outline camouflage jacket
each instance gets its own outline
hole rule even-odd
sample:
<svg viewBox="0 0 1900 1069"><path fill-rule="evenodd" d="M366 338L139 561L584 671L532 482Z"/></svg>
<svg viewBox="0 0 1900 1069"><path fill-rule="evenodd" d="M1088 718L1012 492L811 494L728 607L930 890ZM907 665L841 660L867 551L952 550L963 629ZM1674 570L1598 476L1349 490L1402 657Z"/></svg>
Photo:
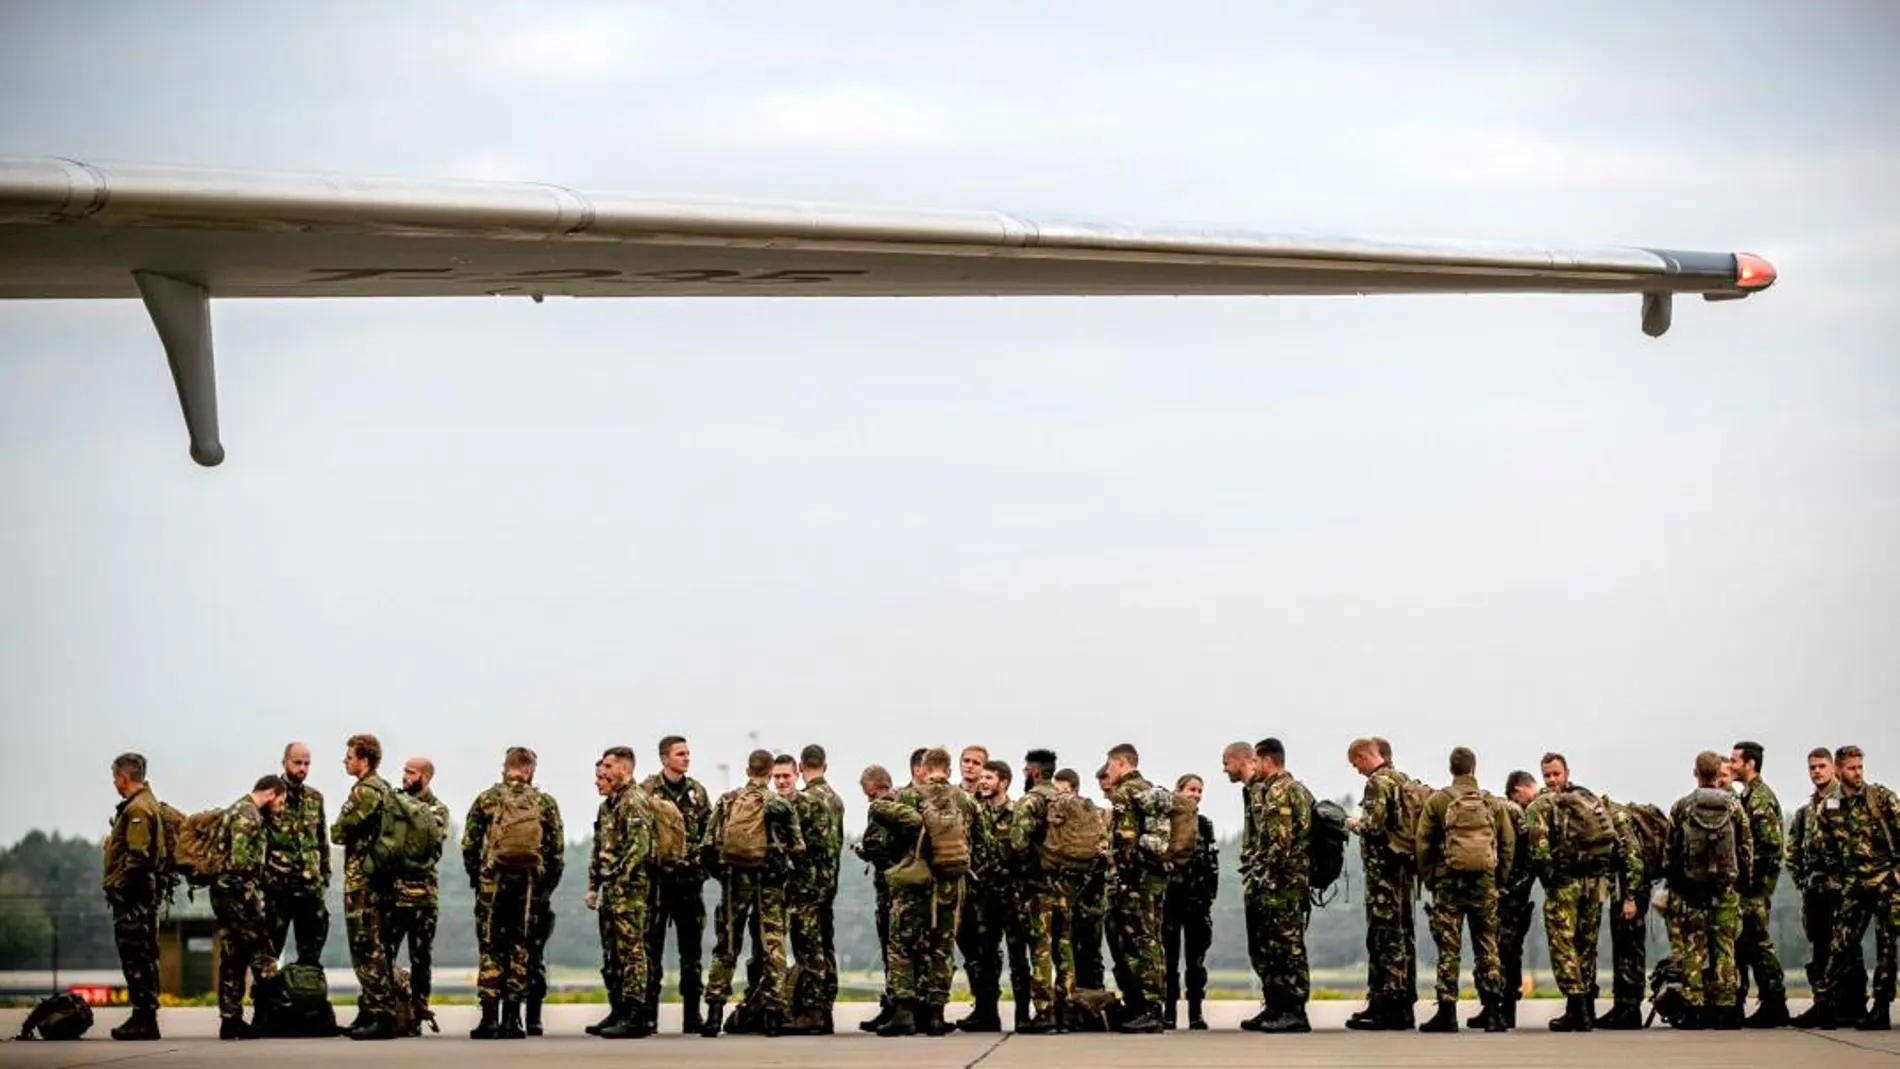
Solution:
<svg viewBox="0 0 1900 1069"><path fill-rule="evenodd" d="M1616 856L1613 861L1616 889L1615 902L1633 902L1647 894L1651 884L1662 878L1662 873L1646 873L1643 858L1642 841L1634 820L1624 806L1609 805L1605 799L1617 840Z"/></svg>
<svg viewBox="0 0 1900 1069"><path fill-rule="evenodd" d="M488 855L488 834L490 826L499 811L503 794L528 792L533 795L541 815L541 871L534 877L534 895L543 900L558 887L564 871L565 836L558 804L552 796L527 783L516 780L504 780L483 791L472 803L463 827L460 845L464 869L473 885L494 877Z"/></svg>
<svg viewBox="0 0 1900 1069"><path fill-rule="evenodd" d="M1689 818L1688 812L1693 803L1695 791L1676 801L1669 813L1671 827L1668 852L1669 871L1666 875L1673 900L1679 891L1699 899L1707 895L1711 889L1693 887L1686 878L1686 851L1684 827ZM1749 818L1740 801L1731 795L1729 799L1730 821L1734 833L1737 875L1735 889L1739 890L1746 882L1754 864L1754 850Z"/></svg>
<svg viewBox="0 0 1900 1069"><path fill-rule="evenodd" d="M1741 889L1743 896L1750 898L1771 898L1777 885L1784 858L1783 814L1777 798L1764 779L1758 776L1753 782L1743 788L1741 802L1750 824L1753 843L1753 864Z"/></svg>
<svg viewBox="0 0 1900 1069"><path fill-rule="evenodd" d="M1163 792L1157 792L1139 771L1130 771L1115 784L1110 794L1111 810L1111 855L1118 878L1131 878L1138 873L1163 871L1170 837L1170 815L1161 803Z"/></svg>
<svg viewBox="0 0 1900 1069"><path fill-rule="evenodd" d="M990 800L984 804L984 813L990 825L991 834L999 857L999 867L997 877L993 882L1003 884L1002 890L1013 891L1015 884L1026 875L1019 852L1015 850L1012 840L1013 823L1018 806L1016 801L1004 798Z"/></svg>
<svg viewBox="0 0 1900 1069"><path fill-rule="evenodd" d="M924 848L924 857L929 858L928 846L923 841L925 836L923 812L926 785L912 784L901 789L891 796L871 804L871 819L887 825L897 845L910 844L911 849ZM957 807L965 817L964 827L973 869L979 856L997 857L996 848L991 831L992 826L981 810L981 804L958 787L946 781L940 785L951 792ZM956 881L938 878L937 886L954 885Z"/></svg>
<svg viewBox="0 0 1900 1069"><path fill-rule="evenodd" d="M438 874L442 846L445 842L451 819L450 810L430 791L426 789L415 795L416 799L428 808L434 818L438 834L437 851L424 872L408 878L395 880L393 891L394 901L405 906L435 906L439 904L439 883Z"/></svg>
<svg viewBox="0 0 1900 1069"><path fill-rule="evenodd" d="M1498 861L1491 874L1498 888L1507 887L1517 850L1517 830L1504 801L1482 791L1474 775L1458 775L1449 786L1435 790L1425 803L1415 835L1417 868L1427 888L1434 886L1449 873L1444 867L1446 829L1445 822L1455 791L1471 791L1481 796L1490 815L1494 845Z"/></svg>
<svg viewBox="0 0 1900 1069"><path fill-rule="evenodd" d="M1526 829L1524 809L1509 799L1499 799L1502 818L1511 824L1514 842L1511 867L1508 879L1499 884L1500 900L1527 904L1536 882L1536 873L1530 859L1531 842Z"/></svg>
<svg viewBox="0 0 1900 1069"><path fill-rule="evenodd" d="M1198 904L1210 904L1217 898L1219 874L1218 845L1211 820L1206 815L1197 815L1197 837L1195 849L1186 862L1176 865L1170 872L1170 890L1190 902Z"/></svg>
<svg viewBox="0 0 1900 1069"><path fill-rule="evenodd" d="M1357 831L1363 864L1388 869L1405 866L1406 860L1392 847L1390 835L1402 812L1402 789L1408 778L1388 763L1381 766L1367 776L1361 802L1361 814Z"/></svg>
<svg viewBox="0 0 1900 1069"><path fill-rule="evenodd" d="M650 797L644 789L630 780L602 801L600 817L596 822L588 875L588 889L599 893L623 895L644 887L647 861L652 852L654 829Z"/></svg>
<svg viewBox="0 0 1900 1069"><path fill-rule="evenodd" d="M895 848L896 839L887 825L875 819L867 819L866 827L854 849L855 853L865 862L870 865L880 879L885 869L899 860ZM873 802L895 798L895 791L888 791Z"/></svg>
<svg viewBox="0 0 1900 1069"><path fill-rule="evenodd" d="M676 782L668 780L662 771L647 777L640 785L649 797L669 800L679 809L684 823L688 857L685 864L666 873L665 879L670 882L703 882L707 874L698 863L713 808L709 794L701 783L689 776L683 776Z"/></svg>
<svg viewBox="0 0 1900 1069"><path fill-rule="evenodd" d="M344 891L360 892L372 888L373 880L363 869L369 849L380 829L380 809L391 789L388 783L374 771L357 780L341 807L331 829L331 842L344 848Z"/></svg>
<svg viewBox="0 0 1900 1069"><path fill-rule="evenodd" d="M1839 781L1835 780L1813 793L1812 798L1795 813L1786 841L1786 867L1797 888L1805 894L1838 894L1844 887L1842 859L1830 846L1826 836L1830 811L1838 809L1841 795Z"/></svg>
<svg viewBox="0 0 1900 1069"><path fill-rule="evenodd" d="M1900 804L1892 790L1878 784L1865 783L1859 792L1849 793L1843 785L1838 807L1824 810L1823 827L1827 850L1836 858L1845 882L1866 886L1872 886L1893 880L1896 872L1896 838L1900 838Z"/></svg>
<svg viewBox="0 0 1900 1069"><path fill-rule="evenodd" d="M1543 789L1524 810L1525 831L1531 842L1530 863L1536 874L1548 883L1574 878L1573 874L1558 863L1564 845L1558 841L1555 793ZM1628 896L1631 888L1639 888L1652 879L1643 873L1640 852L1634 845L1639 841L1627 817L1619 820L1614 812L1611 817L1615 843L1610 864ZM1589 797L1596 797L1591 791L1571 783L1564 792L1579 792Z"/></svg>
<svg viewBox="0 0 1900 1069"><path fill-rule="evenodd" d="M1310 884L1309 853L1314 801L1306 787L1284 770L1259 781L1257 856L1242 870L1243 885L1276 900L1305 900Z"/></svg>
<svg viewBox="0 0 1900 1069"><path fill-rule="evenodd" d="M250 794L246 793L226 808L220 833L227 851L215 883L221 887L259 887L267 875L268 838L263 815Z"/></svg>
<svg viewBox="0 0 1900 1069"><path fill-rule="evenodd" d="M276 889L321 889L328 886L331 879L331 851L326 832L328 827L323 796L312 786L296 786L291 788L282 807L267 818L269 852L267 862L269 884Z"/></svg>
<svg viewBox="0 0 1900 1069"><path fill-rule="evenodd" d="M734 801L743 792L756 792L765 795L765 825L767 836L767 851L763 873L766 879L789 884L798 859L806 849L802 826L796 808L773 791L767 783L749 781L745 786L726 792L713 806L701 852L701 860L707 872L724 880L726 870L721 854L725 820Z"/></svg>
<svg viewBox="0 0 1900 1069"><path fill-rule="evenodd" d="M1265 779L1255 774L1241 784L1243 815L1239 863L1244 885L1246 873L1258 862L1262 847L1262 829L1264 825Z"/></svg>
<svg viewBox="0 0 1900 1069"><path fill-rule="evenodd" d="M111 830L103 844L102 887L110 904L130 906L154 902L165 893L157 878L166 869L165 840L158 800L149 784L142 784L134 794L118 803Z"/></svg>
<svg viewBox="0 0 1900 1069"><path fill-rule="evenodd" d="M792 885L793 892L801 901L831 902L837 895L843 840L844 802L823 776L811 778L796 798L806 848Z"/></svg>

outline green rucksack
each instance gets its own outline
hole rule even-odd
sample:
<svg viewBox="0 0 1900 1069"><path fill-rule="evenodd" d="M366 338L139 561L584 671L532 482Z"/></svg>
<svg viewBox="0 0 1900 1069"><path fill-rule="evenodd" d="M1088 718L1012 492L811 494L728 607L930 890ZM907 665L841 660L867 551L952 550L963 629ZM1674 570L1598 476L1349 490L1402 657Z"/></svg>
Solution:
<svg viewBox="0 0 1900 1069"><path fill-rule="evenodd" d="M398 879L426 874L434 869L439 860L445 833L426 804L404 791L392 789L386 792L380 805L378 830L370 844L365 871L383 880Z"/></svg>

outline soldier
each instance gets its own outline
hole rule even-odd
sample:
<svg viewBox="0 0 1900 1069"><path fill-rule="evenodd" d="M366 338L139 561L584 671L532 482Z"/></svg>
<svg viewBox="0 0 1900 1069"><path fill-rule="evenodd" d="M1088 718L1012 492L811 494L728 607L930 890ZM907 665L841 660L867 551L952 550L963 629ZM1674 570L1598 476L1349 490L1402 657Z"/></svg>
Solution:
<svg viewBox="0 0 1900 1069"><path fill-rule="evenodd" d="M992 907L1002 919L1001 928L1007 955L1015 1027L1019 1030L1031 1021L1031 990L1028 923L1029 897L1025 892L1023 870L1008 845L1016 807L1008 794L1015 775L1006 762L993 759L986 762L981 784L987 803L986 811L1001 860L998 878L984 891L993 898Z"/></svg>
<svg viewBox="0 0 1900 1069"><path fill-rule="evenodd" d="M594 783L597 795L601 798L592 827L587 889L583 903L596 913L597 927L602 949L601 977L609 1004L609 1012L600 1020L583 1028L587 1035L598 1035L602 1029L621 1020L628 1005L621 989L623 970L620 947L611 915L600 910L600 885L603 874L601 845L613 835L614 803L618 787L609 758L603 755L594 764Z"/></svg>
<svg viewBox="0 0 1900 1069"><path fill-rule="evenodd" d="M988 825L974 799L949 783L950 757L945 749L933 748L925 753L921 768L923 783L873 804L870 817L890 830L897 846L911 842L916 882L893 882L888 985L895 1010L876 1034L886 1038L912 1034L943 1035L950 1031L941 1014L949 996L954 966L954 933L968 860L994 850Z"/></svg>
<svg viewBox="0 0 1900 1069"><path fill-rule="evenodd" d="M689 846L687 863L654 876L654 902L647 927L646 948L648 967L646 1005L651 1013L657 1010L662 989L666 932L669 924L674 928L678 960L678 990L683 1003L683 1033L696 1035L702 1024L702 955L706 916L703 888L707 875L699 860L697 848L705 834L712 803L704 786L689 775L691 752L686 738L674 735L659 740L660 771L646 779L641 786L649 795L671 801L681 813Z"/></svg>
<svg viewBox="0 0 1900 1069"><path fill-rule="evenodd" d="M1844 882L1840 855L1824 840L1825 813L1839 807L1840 790L1831 749L1823 747L1812 750L1807 757L1809 774L1814 790L1809 801L1797 810L1787 837L1787 871L1802 896L1801 916L1803 931L1810 948L1810 959L1805 970L1812 992L1826 989L1829 970L1829 954L1835 918L1842 900ZM1834 989L1841 1005L1852 1010L1837 1017L1850 1021L1857 1020L1867 1002L1867 976L1859 942L1852 944L1842 985ZM1837 1015L1823 1014L1824 1005L1818 996L1811 1007L1790 1021L1795 1028L1814 1028L1833 1021Z"/></svg>
<svg viewBox="0 0 1900 1069"><path fill-rule="evenodd" d="M1160 1011L1165 992L1165 955L1161 945L1162 913L1169 885L1166 857L1169 843L1171 801L1166 792L1155 789L1138 770L1139 756L1133 744L1123 743L1108 751L1107 765L1112 807L1111 827L1112 893L1109 900L1110 944L1118 949L1121 996L1129 1017L1117 1023L1117 1030L1126 1033L1157 1033L1165 1027Z"/></svg>
<svg viewBox="0 0 1900 1069"><path fill-rule="evenodd" d="M1106 855L1074 884L1070 898L1070 909L1072 952L1075 964L1074 988L1099 991L1107 986L1103 953L1105 941L1114 937L1107 923L1107 899L1112 863ZM1106 766L1097 770L1096 781L1104 799L1110 794ZM1081 795L1080 775L1071 770L1067 770L1071 792ZM1090 808L1099 808L1093 800L1084 798ZM1065 782L1062 772L1058 772L1057 783Z"/></svg>
<svg viewBox="0 0 1900 1069"><path fill-rule="evenodd" d="M1435 791L1426 802L1416 834L1417 869L1432 894L1431 931L1437 950L1436 1014L1418 1027L1420 1032L1455 1033L1462 931L1469 926L1474 953L1474 981L1484 1009L1482 1028L1489 1033L1508 1031L1502 1008L1503 984L1497 949L1497 888L1507 883L1516 845L1514 826L1502 801L1485 794L1477 784L1475 753L1460 746L1449 755L1450 786Z"/></svg>
<svg viewBox="0 0 1900 1069"><path fill-rule="evenodd" d="M1537 779L1526 770L1514 770L1507 778L1503 802L1505 818L1512 824L1515 847L1508 877L1499 887L1499 952L1503 997L1498 1007L1507 1028L1515 1028L1517 1003L1523 995L1522 973L1524 945L1534 917L1532 894L1536 881L1536 871L1531 859L1531 842L1525 826L1524 810L1537 795ZM1488 1011L1466 1021L1470 1028L1484 1028Z"/></svg>
<svg viewBox="0 0 1900 1069"><path fill-rule="evenodd" d="M992 833L984 840L990 847L984 852L971 854L971 882L965 887L955 941L960 954L974 1005L971 1013L954 1025L960 1031L990 1033L1002 1031L999 1009L1002 977L1002 937L1005 918L1002 892L1005 886L1001 848L994 836L993 794L997 780L986 772L989 751L983 746L966 747L960 756L966 793L974 800ZM973 760L976 774L973 778L969 775Z"/></svg>
<svg viewBox="0 0 1900 1069"><path fill-rule="evenodd" d="M1417 993L1408 979L1416 970L1414 903L1417 878L1414 858L1405 854L1403 847L1413 839L1412 830L1401 828L1407 777L1393 767L1372 738L1360 738L1348 745L1348 761L1366 780L1359 817L1349 823L1349 829L1358 835L1361 847L1368 959L1368 1005L1348 1021L1348 1027L1357 1030L1410 1030Z"/></svg>
<svg viewBox="0 0 1900 1069"><path fill-rule="evenodd" d="M872 869L875 907L875 925L880 948L881 970L889 977L889 924L891 909L890 891L885 872L897 860L889 831L876 821L867 821L866 829L852 849L854 853ZM895 796L891 774L883 766L874 764L866 767L860 777L860 789L868 805ZM869 1020L858 1024L861 1031L874 1032L888 1021L894 1009L887 992L880 995L880 1012Z"/></svg>
<svg viewBox="0 0 1900 1069"><path fill-rule="evenodd" d="M1690 1028L1740 1029L1743 1019L1735 998L1738 983L1733 950L1740 926L1738 886L1753 865L1748 816L1732 794L1716 786L1723 759L1713 751L1704 751L1695 759L1694 774L1699 787L1675 803L1670 812L1669 903L1680 938L1677 948L1685 974L1684 999L1689 1009L1680 1026Z"/></svg>
<svg viewBox="0 0 1900 1069"><path fill-rule="evenodd" d="M531 785L538 760L533 750L511 746L504 757L500 781L475 797L465 820L460 845L464 869L476 894L475 913L480 961L477 985L481 1008L481 1022L469 1033L472 1039L525 1039L521 1008L531 990L531 947L537 907L558 884L563 871L564 832L557 802Z"/></svg>
<svg viewBox="0 0 1900 1069"><path fill-rule="evenodd" d="M563 859L562 864L536 884L530 907L527 950L527 991L523 1002L525 1018L525 1034L530 1037L542 1035L542 1009L548 991L546 949L559 916L551 900L564 871L564 839L557 848ZM532 787L535 768L529 767L527 783ZM544 794L550 805L554 804L552 796Z"/></svg>
<svg viewBox="0 0 1900 1069"><path fill-rule="evenodd" d="M803 923L815 932L814 963L822 966L817 988L818 1019L809 1023L807 1033L828 1035L834 1033L833 1008L837 998L839 985L835 940L835 908L843 849L844 803L827 781L828 756L823 745L810 744L801 749L799 767L803 784L800 815L806 846L806 860L800 871L811 882L807 888L809 907ZM795 939L794 952L802 963L806 960ZM794 924L795 937L801 928Z"/></svg>
<svg viewBox="0 0 1900 1069"><path fill-rule="evenodd" d="M1561 753L1546 753L1540 766L1546 788L1525 811L1525 826L1532 843L1531 857L1545 888L1544 916L1552 973L1567 1002L1565 1013L1548 1024L1552 1031L1590 1031L1594 1028L1598 940L1605 895L1603 876L1622 858L1613 821L1603 803L1591 792L1570 782L1567 760Z"/></svg>
<svg viewBox="0 0 1900 1069"><path fill-rule="evenodd" d="M411 757L404 762L401 789L424 805L435 819L438 835L435 854L417 874L397 879L391 891L385 928L386 954L392 965L405 941L408 946L410 991L425 1012L432 989L432 949L438 923L439 900L438 871L442 845L445 841L451 817L449 810L431 791L435 767L426 757ZM412 1026L412 1035L420 1035L420 1018ZM287 798L286 812L292 804Z"/></svg>
<svg viewBox="0 0 1900 1069"><path fill-rule="evenodd" d="M747 759L747 784L722 796L713 808L702 856L707 870L720 875L722 891L716 913L717 931L702 1037L717 1038L724 1020L724 1006L732 992L732 976L748 930L763 952L762 972L763 1032L768 1036L780 1035L787 1009L785 940L786 926L786 888L796 857L803 852L804 844L796 810L768 788L774 758L770 751L754 750Z"/></svg>
<svg viewBox="0 0 1900 1069"><path fill-rule="evenodd" d="M252 1000L260 1013L268 1013L274 999L264 993L277 978L276 957L270 945L263 891L266 875L267 833L264 816L282 806L288 786L282 778L274 774L261 777L250 791L226 809L219 835L227 851L212 884L210 898L217 926L219 1040L245 1040L258 1038L259 1032L242 1018L247 971L256 979Z"/></svg>
<svg viewBox="0 0 1900 1069"><path fill-rule="evenodd" d="M1310 978L1304 942L1305 927L1310 910L1310 874L1309 849L1314 801L1309 791L1286 770L1284 745L1276 738L1266 738L1256 745L1255 756L1263 777L1258 787L1258 844L1253 864L1242 872L1242 880L1260 900L1259 954L1269 962L1263 996L1270 1015L1253 1029L1265 1033L1304 1033L1310 1031L1305 1005L1310 993Z"/></svg>
<svg viewBox="0 0 1900 1069"><path fill-rule="evenodd" d="M1048 833L1047 819L1052 800L1065 792L1057 786L1056 753L1046 749L1032 749L1025 755L1023 768L1026 790L1010 819L1009 854L1015 864L1025 901L1022 912L1030 973L1027 992L1034 1014L1028 1022L1018 1024L1016 1030L1026 1034L1050 1034L1061 1030L1068 1003L1074 992L1075 961L1071 939L1070 896L1072 885L1069 875L1045 861L1040 852Z"/></svg>
<svg viewBox="0 0 1900 1069"><path fill-rule="evenodd" d="M1862 751L1857 746L1843 746L1835 754L1840 790L1837 807L1823 809L1823 835L1840 862L1845 889L1830 942L1828 986L1815 992L1816 1004L1825 1004L1823 1028L1829 1015L1842 1024L1851 1020L1857 1030L1889 1030L1890 1007L1895 995L1896 924L1900 921L1900 857L1894 845L1900 838L1900 801L1890 789L1864 780ZM1875 928L1876 964L1870 1008L1862 1015L1842 998L1852 963L1851 949L1860 943L1871 920Z"/></svg>
<svg viewBox="0 0 1900 1069"><path fill-rule="evenodd" d="M1641 1007L1648 984L1647 953L1648 916L1654 884L1662 875L1646 871L1642 836L1628 806L1605 802L1616 837L1616 853L1613 861L1614 883L1608 875L1604 879L1605 894L1608 899L1613 971L1613 1004L1611 1012L1592 1018L1594 1029L1619 1030L1640 1030L1643 1026ZM1590 995L1594 1006L1595 988Z"/></svg>
<svg viewBox="0 0 1900 1069"><path fill-rule="evenodd" d="M380 813L392 789L377 772L383 750L375 735L357 734L347 739L343 767L355 781L331 829L331 842L344 848L344 911L353 967L359 984L360 1022L345 1033L353 1040L387 1040L397 1038L394 976L383 935L386 896L374 877L368 857L380 831Z"/></svg>
<svg viewBox="0 0 1900 1069"><path fill-rule="evenodd" d="M1240 784L1242 792L1243 826L1239 848L1239 869L1242 879L1243 918L1250 965L1263 992L1263 1006L1255 1016L1242 1021L1243 1030L1256 1031L1260 1025L1277 1014L1264 1001L1264 994L1269 988L1272 964L1264 934L1264 900L1259 888L1247 875L1258 867L1261 851L1261 812L1263 779L1254 745L1243 741L1235 741L1224 748L1222 756L1223 769L1230 782Z"/></svg>
<svg viewBox="0 0 1900 1069"><path fill-rule="evenodd" d="M114 933L132 1011L127 1021L111 1030L112 1039L128 1041L156 1040L161 1038L156 1018L159 991L158 912L160 901L166 896L170 861L159 803L146 780L146 760L141 754L128 752L115 757L111 767L114 787L121 799L105 844L102 888L112 915Z"/></svg>
<svg viewBox="0 0 1900 1069"><path fill-rule="evenodd" d="M959 758L959 766L961 778L960 786L962 790L973 798L978 797L979 783L984 766L989 760L989 752L984 745L970 745L963 749Z"/></svg>
<svg viewBox="0 0 1900 1069"><path fill-rule="evenodd" d="M294 927L297 965L319 966L330 925L325 896L332 876L325 807L321 793L306 784L311 760L311 749L299 741L288 744L282 758L283 778L289 786L285 805L270 818L265 894L268 916L268 937L272 949L280 954L289 949L287 943Z"/></svg>
<svg viewBox="0 0 1900 1069"><path fill-rule="evenodd" d="M1188 1003L1188 1029L1205 1031L1208 1027L1203 1011L1207 980L1205 957L1212 940L1212 908L1217 895L1219 874L1218 847L1211 820L1203 814L1197 816L1197 838L1194 852L1185 864L1178 864L1171 870L1163 915L1163 939L1165 958L1164 1026L1172 1031L1178 1023L1177 1003L1182 994L1181 975L1185 971L1185 991ZM1174 792L1201 800L1205 783L1199 775L1188 774L1178 778Z"/></svg>
<svg viewBox="0 0 1900 1069"><path fill-rule="evenodd" d="M653 817L647 794L634 783L635 755L629 747L619 746L604 751L597 766L597 788L606 787L590 863L586 905L598 911L603 951L603 972L614 972L608 983L611 1004L618 1007L615 1015L592 1032L607 1039L636 1039L652 1035L655 1009L646 1002L652 991L647 971L655 965L647 958L649 910L653 897L648 861L653 848Z"/></svg>
<svg viewBox="0 0 1900 1069"><path fill-rule="evenodd" d="M1784 1027L1791 1021L1786 1006L1785 976L1773 938L1769 912L1783 862L1783 816L1778 800L1761 776L1762 744L1744 740L1733 747L1729 765L1735 778L1744 784L1741 799L1752 833L1755 863L1741 886L1741 933L1735 950L1739 977L1738 1006L1746 1000L1748 974L1751 969L1759 986L1759 1001L1756 1013L1745 1020L1745 1027L1759 1029Z"/></svg>

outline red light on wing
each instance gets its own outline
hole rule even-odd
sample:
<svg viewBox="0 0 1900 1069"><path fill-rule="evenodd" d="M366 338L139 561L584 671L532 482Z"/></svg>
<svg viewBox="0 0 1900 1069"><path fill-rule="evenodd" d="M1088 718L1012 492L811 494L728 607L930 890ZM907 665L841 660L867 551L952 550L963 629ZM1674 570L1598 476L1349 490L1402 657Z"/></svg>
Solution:
<svg viewBox="0 0 1900 1069"><path fill-rule="evenodd" d="M1757 290L1767 288L1777 280L1777 272L1773 265L1765 259L1749 253L1736 253L1737 273L1736 283L1739 288L1746 290Z"/></svg>

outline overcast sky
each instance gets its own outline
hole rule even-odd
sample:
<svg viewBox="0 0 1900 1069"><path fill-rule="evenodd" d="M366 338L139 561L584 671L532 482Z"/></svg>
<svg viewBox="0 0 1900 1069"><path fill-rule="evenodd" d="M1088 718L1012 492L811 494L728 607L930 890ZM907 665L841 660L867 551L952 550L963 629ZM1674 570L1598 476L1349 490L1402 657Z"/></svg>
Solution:
<svg viewBox="0 0 1900 1069"><path fill-rule="evenodd" d="M579 188L786 197L1342 233L1756 250L1783 272L1773 291L1740 303L1679 302L1673 334L1644 338L1635 298L223 302L215 307L226 464L193 466L160 347L137 302L0 304L0 701L9 752L0 841L38 826L99 834L114 805L106 763L123 748L146 752L160 793L188 809L229 801L295 737L316 744L319 787L342 792L341 740L359 730L439 763L438 791L459 813L514 743L533 745L577 835L591 822L591 761L605 746L688 734L709 787L751 747L827 743L842 782L925 743L985 742L1012 761L1041 744L1088 774L1114 742L1137 742L1152 776L1217 772L1223 743L1277 733L1316 792L1359 790L1343 749L1357 733L1392 737L1403 767L1442 783L1447 749L1473 745L1488 784L1558 748L1585 785L1663 803L1684 792L1694 752L1757 737L1787 806L1805 794L1799 756L1815 744L1862 743L1872 778L1900 780L1900 308L1890 295L1900 237L1900 7L1886 4L1377 4L1133 5L751 3L583 6L12 3L0 15L0 152L241 167L553 181ZM1234 791L1214 789L1212 815L1232 831Z"/></svg>

